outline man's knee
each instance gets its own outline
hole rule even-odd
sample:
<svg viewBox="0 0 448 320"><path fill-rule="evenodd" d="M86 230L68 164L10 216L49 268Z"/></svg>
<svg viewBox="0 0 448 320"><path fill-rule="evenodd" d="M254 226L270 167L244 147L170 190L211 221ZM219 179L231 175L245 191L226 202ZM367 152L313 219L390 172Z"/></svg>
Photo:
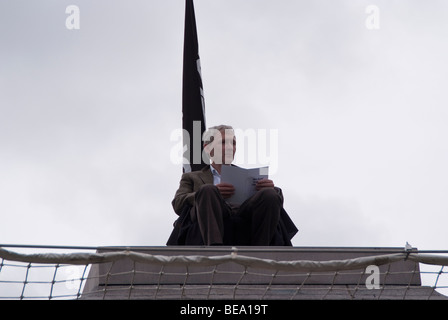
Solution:
<svg viewBox="0 0 448 320"><path fill-rule="evenodd" d="M209 184L204 184L206 185L202 185L196 193L196 197L206 197L208 198L219 195L219 191L217 187L215 185Z"/></svg>
<svg viewBox="0 0 448 320"><path fill-rule="evenodd" d="M215 192L217 191L217 187L215 185L211 184L206 184L202 185L199 189L198 192Z"/></svg>
<svg viewBox="0 0 448 320"><path fill-rule="evenodd" d="M258 191L258 195L263 202L270 203L276 203L281 204L282 202L282 198L278 191L274 188L265 188Z"/></svg>

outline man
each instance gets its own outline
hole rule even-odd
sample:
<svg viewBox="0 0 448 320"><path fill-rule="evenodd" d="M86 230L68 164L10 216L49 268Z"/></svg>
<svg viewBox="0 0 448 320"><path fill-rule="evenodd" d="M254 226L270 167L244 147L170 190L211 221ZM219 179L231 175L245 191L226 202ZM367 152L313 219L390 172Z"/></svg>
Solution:
<svg viewBox="0 0 448 320"><path fill-rule="evenodd" d="M226 201L234 194L235 190L233 185L221 182L221 169L223 165L231 165L236 151L236 138L232 126L221 125L209 129L204 135L204 150L211 159L211 164L198 171L183 174L179 186L172 203L175 212L180 216L168 241L167 245L243 245L266 246L272 245L291 246L291 240L298 230L283 208L283 196L280 188L276 187L271 179L260 179L256 185L256 193L239 206Z"/></svg>

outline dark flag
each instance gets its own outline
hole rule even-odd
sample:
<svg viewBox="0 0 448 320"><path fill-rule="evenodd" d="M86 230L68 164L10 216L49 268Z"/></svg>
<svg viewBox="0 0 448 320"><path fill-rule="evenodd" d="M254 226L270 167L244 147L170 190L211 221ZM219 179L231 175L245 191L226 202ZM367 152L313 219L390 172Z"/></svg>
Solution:
<svg viewBox="0 0 448 320"><path fill-rule="evenodd" d="M182 108L183 138L184 152L183 156L184 160L183 168L184 172L200 170L206 165L202 156L203 147L202 140L202 136L206 128L205 121L205 107L202 82L197 33L193 0L186 0L185 20L184 41L183 74L182 101Z"/></svg>

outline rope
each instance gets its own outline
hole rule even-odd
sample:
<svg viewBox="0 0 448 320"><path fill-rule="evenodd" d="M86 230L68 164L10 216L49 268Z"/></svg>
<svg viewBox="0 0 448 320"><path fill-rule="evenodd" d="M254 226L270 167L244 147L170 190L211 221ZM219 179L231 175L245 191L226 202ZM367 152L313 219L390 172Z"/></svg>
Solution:
<svg viewBox="0 0 448 320"><path fill-rule="evenodd" d="M124 259L129 259L135 262L160 265L183 266L213 266L229 262L232 262L246 267L293 272L318 272L348 270L354 270L364 268L370 265L382 265L392 263L406 259L426 264L448 266L448 257L427 254L409 253L405 253L389 254L340 260L318 261L305 260L285 261L278 261L253 257L232 254L228 255L214 256L202 256L198 255L186 256L182 255L170 256L154 255L143 253L128 251L97 253L81 253L61 254L51 253L29 254L21 254L13 252L0 248L0 257L7 260L30 263L59 264L65 263L75 265L81 265L113 262Z"/></svg>

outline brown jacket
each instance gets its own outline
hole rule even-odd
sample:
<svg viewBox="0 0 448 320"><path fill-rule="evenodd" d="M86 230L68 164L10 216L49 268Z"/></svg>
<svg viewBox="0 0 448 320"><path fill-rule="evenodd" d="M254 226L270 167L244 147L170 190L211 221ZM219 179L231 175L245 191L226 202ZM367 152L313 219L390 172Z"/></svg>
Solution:
<svg viewBox="0 0 448 320"><path fill-rule="evenodd" d="M180 215L185 205L188 204L192 206L194 205L194 200L195 194L203 184L213 184L213 176L210 169L210 165L206 165L202 170L185 173L182 175L179 186L172 201L172 205L176 214Z"/></svg>
<svg viewBox="0 0 448 320"><path fill-rule="evenodd" d="M187 204L193 207L196 193L204 184L213 184L213 176L209 166L205 166L202 170L186 173L182 175L179 187L172 202L173 209L179 217L174 224L174 228L166 245L203 245L201 234L197 228L195 230L195 224L191 222L189 213L184 210ZM292 246L291 240L298 230L284 209L282 209L279 225L279 232L272 245L283 246ZM276 188L279 193L281 194L281 188Z"/></svg>

